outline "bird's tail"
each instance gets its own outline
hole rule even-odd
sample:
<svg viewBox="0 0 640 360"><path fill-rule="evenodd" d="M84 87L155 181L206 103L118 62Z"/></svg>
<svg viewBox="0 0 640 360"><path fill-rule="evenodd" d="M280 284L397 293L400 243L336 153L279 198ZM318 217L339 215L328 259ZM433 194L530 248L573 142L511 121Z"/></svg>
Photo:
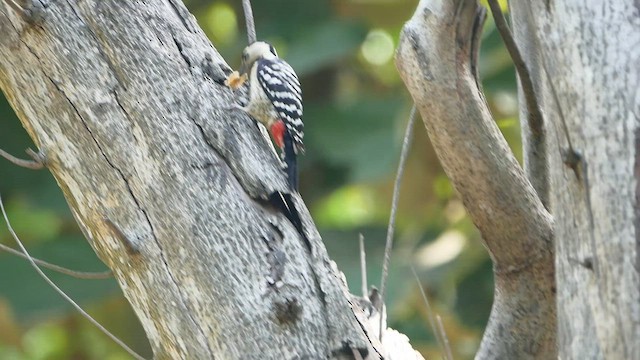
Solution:
<svg viewBox="0 0 640 360"><path fill-rule="evenodd" d="M283 155L287 173L289 185L290 190L298 191L298 178L297 159L297 155L293 138L290 133L288 129L284 132L283 141L284 139Z"/></svg>

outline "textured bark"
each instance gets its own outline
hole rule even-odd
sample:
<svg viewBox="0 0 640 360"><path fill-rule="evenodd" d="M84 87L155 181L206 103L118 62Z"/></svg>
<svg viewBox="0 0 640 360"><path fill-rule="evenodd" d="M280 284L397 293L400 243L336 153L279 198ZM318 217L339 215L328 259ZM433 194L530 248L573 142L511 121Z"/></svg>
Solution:
<svg viewBox="0 0 640 360"><path fill-rule="evenodd" d="M298 193L290 195L303 222L304 237L268 199L278 193L288 195L284 171L253 121L245 115L224 109L232 103L233 95L222 83L229 69L180 1L81 1L34 1L40 6L39 16L26 19L0 1L0 85L28 132L42 152L73 213L98 255L111 269L145 329L157 359L273 359L353 357L352 349L371 350L369 341L349 304L350 298L334 264L328 258L320 238Z"/></svg>
<svg viewBox="0 0 640 360"><path fill-rule="evenodd" d="M551 358L556 357L556 319L552 219L513 155L491 116L478 83L476 62L481 29L485 18L485 10L474 0L422 0L412 18L403 29L396 60L401 75L420 111L432 143L445 171L459 194L471 218L480 231L494 264L495 291L494 302L489 321L476 358L504 359Z"/></svg>
<svg viewBox="0 0 640 360"><path fill-rule="evenodd" d="M538 54L529 63L540 92L543 111L547 116L548 145L550 180L550 209L555 218L559 357L566 359L631 359L640 356L640 209L639 201L640 151L640 9L638 1L628 0L601 2L572 0L542 2L512 1L511 5L515 36L520 48L527 54ZM572 151L581 156L572 163Z"/></svg>

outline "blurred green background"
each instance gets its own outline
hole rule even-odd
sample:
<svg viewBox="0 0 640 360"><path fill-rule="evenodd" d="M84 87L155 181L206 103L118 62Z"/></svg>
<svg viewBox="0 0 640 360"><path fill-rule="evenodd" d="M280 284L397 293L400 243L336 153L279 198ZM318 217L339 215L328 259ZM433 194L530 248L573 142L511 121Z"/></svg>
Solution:
<svg viewBox="0 0 640 360"><path fill-rule="evenodd" d="M347 278L353 293L360 293L358 234L364 234L368 258L367 270L370 283L378 286L393 184L403 132L412 102L395 69L393 57L402 25L414 12L418 0L274 0L253 2L258 37L273 43L281 56L290 62L301 78L305 102L305 141L307 149L301 165L301 189L330 254ZM413 264L436 312L441 315L456 359L470 359L476 351L490 310L493 290L491 263L462 205L440 167L422 124L418 121L403 184L399 208L395 247L391 262L387 299L389 325L410 337L412 345L427 358L441 358L415 279L408 265ZM128 355L77 314L37 276L25 261L0 252L0 359L129 359ZM48 171L28 171L0 159L0 189L13 225L34 256L78 270L105 270L82 236L57 185ZM114 280L78 280L51 272L51 277L105 326L146 357L152 356L143 332ZM519 158L520 150L515 75L509 58L490 18L486 25L480 59L481 74L486 97L499 126ZM185 2L207 34L232 67L237 68L246 39L240 1L193 0ZM0 147L17 156L33 145L4 98L0 96ZM3 224L0 228L0 242L16 247Z"/></svg>

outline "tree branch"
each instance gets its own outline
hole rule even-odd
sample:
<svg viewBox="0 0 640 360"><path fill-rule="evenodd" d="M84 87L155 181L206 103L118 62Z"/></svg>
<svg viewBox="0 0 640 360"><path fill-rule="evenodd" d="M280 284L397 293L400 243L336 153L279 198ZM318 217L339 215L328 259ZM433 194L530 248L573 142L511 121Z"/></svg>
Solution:
<svg viewBox="0 0 640 360"><path fill-rule="evenodd" d="M513 62L521 82L528 112L527 120L533 136L538 137L544 136L544 119L539 106L530 73L524 60L512 36L503 13L497 0L488 0L489 5L498 31L504 42L506 48Z"/></svg>
<svg viewBox="0 0 640 360"><path fill-rule="evenodd" d="M549 209L549 177L547 143L547 135L544 127L545 123L539 103L539 97L536 92L531 73L514 39L499 5L496 0L489 0L488 3L491 9L497 29L514 63L518 76L520 88L519 94L521 102L523 96L525 106L521 108L521 117L526 118L526 122L522 121L522 138L525 170L528 178L546 209ZM534 62L535 56L531 56L530 62Z"/></svg>
<svg viewBox="0 0 640 360"><path fill-rule="evenodd" d="M34 170L38 170L44 168L45 164L45 159L43 155L37 153L30 149L27 149L27 154L31 156L33 160L26 160L18 158L12 155L1 149L0 150L0 156L4 158L14 164L21 167L30 169Z"/></svg>
<svg viewBox="0 0 640 360"><path fill-rule="evenodd" d="M485 10L472 0L461 0L445 2L422 0L412 19L406 24L402 32L396 62L401 75L421 113L430 138L444 169L460 196L471 218L478 229L494 263L495 281L494 305L477 358L520 358L531 353L530 343L539 344L533 351L538 358L550 358L555 356L555 302L553 290L554 274L552 219L529 182L490 115L477 80L477 54ZM507 335L500 329L511 329Z"/></svg>
<svg viewBox="0 0 640 360"><path fill-rule="evenodd" d="M406 128L399 162L395 180L392 200L392 204L387 233L380 286L380 299L383 304L385 300L386 283L388 275L388 270L393 244L393 239L395 227L395 223L400 193L401 183L403 178L406 161L413 136L413 131L415 122L417 115L416 107L413 106L410 113ZM383 319L381 316L379 326L381 340L383 333Z"/></svg>
<svg viewBox="0 0 640 360"><path fill-rule="evenodd" d="M248 44L251 44L257 41L256 29L255 28L254 19L251 5L250 0L242 0L243 10L246 24L246 28L248 40Z"/></svg>
<svg viewBox="0 0 640 360"><path fill-rule="evenodd" d="M102 279L107 279L112 277L112 273L108 270L103 272L85 272L72 270L61 266L57 265L32 257L31 259L38 265L53 271L73 277L80 279L89 279L93 280ZM28 256L21 252L5 245L0 243L0 249L9 253L27 260L29 260L29 256Z"/></svg>

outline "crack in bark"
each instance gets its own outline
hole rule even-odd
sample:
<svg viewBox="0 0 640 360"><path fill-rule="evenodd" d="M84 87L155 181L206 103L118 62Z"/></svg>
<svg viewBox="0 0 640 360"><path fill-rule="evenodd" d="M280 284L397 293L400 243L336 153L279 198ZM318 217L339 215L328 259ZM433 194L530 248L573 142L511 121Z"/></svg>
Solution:
<svg viewBox="0 0 640 360"><path fill-rule="evenodd" d="M378 350L376 346L373 346L374 342L380 341L374 336L370 336L367 327L360 320L355 312L362 310L363 317L366 317L366 314L359 304L354 305L353 299L347 299L347 300L351 308L353 316L360 327L363 333L367 339L372 348L378 355L380 359L384 359L383 354ZM368 349L357 349L360 353L360 350L365 350L363 355L361 351L361 355L365 356L369 356ZM378 325L376 320L376 324L374 326Z"/></svg>
<svg viewBox="0 0 640 360"><path fill-rule="evenodd" d="M194 67L194 66L191 61L185 53L184 50L184 46L181 41L176 38L175 34L171 33L171 37L178 50L178 53L187 65L187 67L191 72L191 68Z"/></svg>

